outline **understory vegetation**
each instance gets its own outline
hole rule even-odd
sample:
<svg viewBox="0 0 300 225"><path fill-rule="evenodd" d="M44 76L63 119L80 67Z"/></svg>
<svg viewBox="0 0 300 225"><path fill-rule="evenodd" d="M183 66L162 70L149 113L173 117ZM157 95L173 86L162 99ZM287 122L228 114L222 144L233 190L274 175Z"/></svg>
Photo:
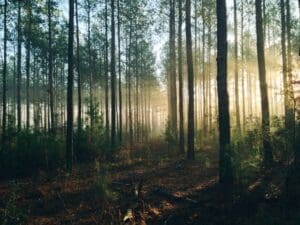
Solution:
<svg viewBox="0 0 300 225"><path fill-rule="evenodd" d="M0 0L0 225L212 225L300 225L300 71L299 48L300 38L299 1L292 0L54 0Z"/></svg>

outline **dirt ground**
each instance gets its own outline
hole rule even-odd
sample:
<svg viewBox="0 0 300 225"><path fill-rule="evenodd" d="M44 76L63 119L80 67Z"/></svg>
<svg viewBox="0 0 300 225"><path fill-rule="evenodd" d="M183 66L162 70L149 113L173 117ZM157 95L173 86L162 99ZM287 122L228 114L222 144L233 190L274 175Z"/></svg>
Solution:
<svg viewBox="0 0 300 225"><path fill-rule="evenodd" d="M194 224L209 225L218 224L222 225L247 224L300 224L300 217L290 219L290 214L294 215L294 209L290 212L283 202L282 197L284 181L280 175L273 176L268 174L240 190L235 189L232 193L228 193L218 182L218 170L215 163L204 166L200 159L191 162L177 158L152 162L141 160L132 161L122 165L100 165L98 162L77 166L71 175L61 171L56 171L55 175L50 176L42 172L31 178L18 179L14 181L0 182L0 213L5 220L2 224L54 225L63 224L79 225L126 224L168 224L173 225ZM261 188L264 181L269 184L268 188Z"/></svg>

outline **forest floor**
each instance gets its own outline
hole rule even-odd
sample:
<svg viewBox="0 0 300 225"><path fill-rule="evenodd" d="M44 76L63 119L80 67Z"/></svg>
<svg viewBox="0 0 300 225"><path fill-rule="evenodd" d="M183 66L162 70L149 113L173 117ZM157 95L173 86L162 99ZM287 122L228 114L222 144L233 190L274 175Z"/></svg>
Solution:
<svg viewBox="0 0 300 225"><path fill-rule="evenodd" d="M71 175L61 171L56 171L54 175L48 175L42 172L31 178L25 178L12 181L0 182L0 214L5 219L1 224L56 225L60 224L83 225L93 224L94 225L125 224L124 220L128 217L127 224L160 224L179 225L190 224L213 225L256 224L269 225L300 224L300 213L294 208L287 206L283 199L285 175L281 165L275 166L273 170L262 174L256 179L228 194L224 188L218 184L218 170L216 162L204 163L201 157L191 162L178 157L172 157L160 156L150 159L148 153L142 157L138 157L133 160L126 160L121 163L111 163L106 165L97 163L77 165ZM139 192L138 198L134 194L135 185Z"/></svg>

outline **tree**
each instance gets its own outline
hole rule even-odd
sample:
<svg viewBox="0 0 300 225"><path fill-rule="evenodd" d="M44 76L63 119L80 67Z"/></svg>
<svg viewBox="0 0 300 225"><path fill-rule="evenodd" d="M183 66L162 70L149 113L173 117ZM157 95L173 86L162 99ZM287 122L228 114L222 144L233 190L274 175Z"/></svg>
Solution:
<svg viewBox="0 0 300 225"><path fill-rule="evenodd" d="M69 0L69 28L68 49L68 73L67 94L67 124L66 145L66 154L67 170L71 172L73 165L73 82L74 78L73 69L73 53L74 31L74 0Z"/></svg>
<svg viewBox="0 0 300 225"><path fill-rule="evenodd" d="M227 89L227 31L226 0L217 0L216 4L217 20L217 81L218 101L219 119L218 117L219 133L219 175L220 183L227 184L231 184L233 180L232 171L231 161L230 140L230 128L229 105L229 99Z"/></svg>
<svg viewBox="0 0 300 225"><path fill-rule="evenodd" d="M2 82L3 87L2 102L2 146L4 146L6 141L6 131L7 111L7 67L7 4L8 6L7 0L5 0L4 3L4 19L3 21L4 25L3 36L4 46L3 51L4 55L3 62L3 78Z"/></svg>
<svg viewBox="0 0 300 225"><path fill-rule="evenodd" d="M237 27L237 0L234 0L234 67L235 85L235 99L236 117L236 124L237 132L239 133L241 129L240 120L239 100L239 84L238 80L239 76L238 75L238 52Z"/></svg>
<svg viewBox="0 0 300 225"><path fill-rule="evenodd" d="M264 159L264 166L268 166L272 163L273 159L271 146L270 139L270 130L269 107L268 96L266 78L265 61L264 44L263 30L262 17L262 4L261 0L255 0L256 18L256 32L257 40L256 44L257 48L257 53L258 67L260 87L261 99L262 126L262 135L264 156L263 161Z"/></svg>
<svg viewBox="0 0 300 225"><path fill-rule="evenodd" d="M169 117L171 128L170 126L172 135L176 140L177 138L177 97L176 76L176 60L175 39L175 0L169 0L170 6L169 31L169 99Z"/></svg>
<svg viewBox="0 0 300 225"><path fill-rule="evenodd" d="M30 80L30 69L31 51L31 41L32 23L32 2L28 1L26 4L26 7L28 15L28 20L27 24L28 26L26 31L27 31L26 50L26 129L29 129L30 123Z"/></svg>
<svg viewBox="0 0 300 225"><path fill-rule="evenodd" d="M105 0L105 128L106 140L108 143L109 139L109 104L108 95L109 89L108 85L109 81L108 70L108 66L109 62L108 57L108 0Z"/></svg>
<svg viewBox="0 0 300 225"><path fill-rule="evenodd" d="M287 50L287 69L286 67L287 77L286 81L287 89L287 93L285 93L287 96L287 106L285 120L285 124L286 128L289 132L289 136L288 134L289 139L287 141L292 144L291 145L294 150L295 148L295 111L293 103L294 101L294 92L292 83L293 83L292 67L292 63L291 42L291 21L290 4L290 0L286 0L286 28Z"/></svg>
<svg viewBox="0 0 300 225"><path fill-rule="evenodd" d="M114 149L115 145L116 125L116 86L115 88L116 80L115 59L115 26L114 11L115 9L114 0L111 0L111 148Z"/></svg>
<svg viewBox="0 0 300 225"><path fill-rule="evenodd" d="M87 42L88 48L88 67L89 85L89 104L90 122L90 126L92 130L94 126L94 121L95 117L94 112L93 85L92 63L92 58L91 39L91 16L92 4L91 0L86 0L85 3L86 3L87 19L87 34L88 38Z"/></svg>
<svg viewBox="0 0 300 225"><path fill-rule="evenodd" d="M117 0L117 11L118 11L117 15L118 37L118 66L119 80L118 84L119 86L118 92L119 90L119 141L121 144L122 140L122 103L122 90L121 73L121 42L120 31L121 27L120 14L120 0Z"/></svg>
<svg viewBox="0 0 300 225"><path fill-rule="evenodd" d="M178 70L179 90L179 144L180 150L183 154L184 152L184 124L183 105L183 86L182 57L182 0L179 0L178 5L179 18L178 25Z"/></svg>
<svg viewBox="0 0 300 225"><path fill-rule="evenodd" d="M76 65L77 70L77 74L78 92L78 129L79 139L82 128L82 106L81 101L82 103L81 90L81 80L80 61L80 52L79 33L79 21L78 16L79 18L78 5L78 0L75 0L76 8L76 37L77 51L76 50L77 57L77 62L76 60L77 66Z"/></svg>
<svg viewBox="0 0 300 225"><path fill-rule="evenodd" d="M21 17L21 0L18 0L18 10L17 29L18 36L17 39L17 128L19 132L21 129L21 123L22 125L21 116L21 80L22 76L21 71L21 65L22 47L22 40Z"/></svg>
<svg viewBox="0 0 300 225"><path fill-rule="evenodd" d="M185 20L186 24L186 45L187 57L188 79L188 141L187 158L192 160L195 158L194 153L194 79L193 62L192 47L191 26L191 2L192 1L188 0L186 2L186 16Z"/></svg>
<svg viewBox="0 0 300 225"><path fill-rule="evenodd" d="M54 102L53 83L53 63L52 36L52 0L48 0L48 71L49 87L49 91L50 111L50 129L53 133L55 130L55 123L54 106Z"/></svg>

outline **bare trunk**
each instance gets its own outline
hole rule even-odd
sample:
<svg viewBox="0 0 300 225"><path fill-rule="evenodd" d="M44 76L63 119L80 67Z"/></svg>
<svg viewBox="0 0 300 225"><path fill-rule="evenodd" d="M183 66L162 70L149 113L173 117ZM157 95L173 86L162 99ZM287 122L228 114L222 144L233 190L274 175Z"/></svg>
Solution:
<svg viewBox="0 0 300 225"><path fill-rule="evenodd" d="M256 22L257 44L257 55L260 85L261 99L262 124L262 131L264 155L264 165L268 167L273 160L271 145L270 142L270 126L269 111L269 107L267 87L266 78L265 64L264 41L263 35L262 12L262 5L261 0L255 0L256 16Z"/></svg>
<svg viewBox="0 0 300 225"><path fill-rule="evenodd" d="M233 179L232 172L231 160L230 139L230 128L229 105L229 100L227 88L227 28L226 5L226 0L217 0L217 39L217 86L218 92L219 126L219 146L220 150L219 159L219 178L221 183L228 184L232 184Z"/></svg>
<svg viewBox="0 0 300 225"><path fill-rule="evenodd" d="M187 56L188 78L188 129L188 137L187 142L188 140L187 158L192 160L195 158L194 147L194 81L193 60L192 47L191 26L191 2L190 0L186 0L186 46Z"/></svg>

